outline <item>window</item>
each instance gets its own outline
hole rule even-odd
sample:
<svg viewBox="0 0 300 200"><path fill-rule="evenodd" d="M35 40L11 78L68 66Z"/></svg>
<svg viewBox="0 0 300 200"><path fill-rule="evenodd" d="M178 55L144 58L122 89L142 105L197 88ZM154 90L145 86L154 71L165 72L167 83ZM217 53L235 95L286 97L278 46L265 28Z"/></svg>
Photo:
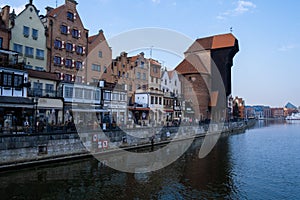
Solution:
<svg viewBox="0 0 300 200"><path fill-rule="evenodd" d="M32 38L35 40L39 39L38 38L38 30L36 29L32 29Z"/></svg>
<svg viewBox="0 0 300 200"><path fill-rule="evenodd" d="M54 65L56 65L60 66L61 64L61 57L57 56L54 56Z"/></svg>
<svg viewBox="0 0 300 200"><path fill-rule="evenodd" d="M25 65L25 67L24 65L25 69L33 69L33 66L31 65Z"/></svg>
<svg viewBox="0 0 300 200"><path fill-rule="evenodd" d="M62 41L61 41L57 39L54 41L54 48L61 49L62 47Z"/></svg>
<svg viewBox="0 0 300 200"><path fill-rule="evenodd" d="M98 90L94 91L94 100L100 100L100 92L101 91Z"/></svg>
<svg viewBox="0 0 300 200"><path fill-rule="evenodd" d="M72 66L72 59L66 59L65 64L65 65L67 68L71 68Z"/></svg>
<svg viewBox="0 0 300 200"><path fill-rule="evenodd" d="M76 76L76 78L75 82L78 83L82 83L82 77L80 76Z"/></svg>
<svg viewBox="0 0 300 200"><path fill-rule="evenodd" d="M71 52L72 52L73 48L73 44L71 43L66 43L66 51Z"/></svg>
<svg viewBox="0 0 300 200"><path fill-rule="evenodd" d="M75 38L79 38L79 31L77 29L73 29L72 32L72 37Z"/></svg>
<svg viewBox="0 0 300 200"><path fill-rule="evenodd" d="M112 100L118 101L119 100L119 96L118 93L113 93L112 96Z"/></svg>
<svg viewBox="0 0 300 200"><path fill-rule="evenodd" d="M74 14L71 12L67 12L67 19L71 21L74 21Z"/></svg>
<svg viewBox="0 0 300 200"><path fill-rule="evenodd" d="M137 83L136 88L136 89L140 89L141 88L139 83L138 85Z"/></svg>
<svg viewBox="0 0 300 200"><path fill-rule="evenodd" d="M12 74L4 73L3 76L3 86L6 87L11 87L12 85Z"/></svg>
<svg viewBox="0 0 300 200"><path fill-rule="evenodd" d="M30 31L29 27L25 26L23 26L23 33L24 37L29 37L29 29Z"/></svg>
<svg viewBox="0 0 300 200"><path fill-rule="evenodd" d="M155 97L151 96L151 104L154 104L154 98Z"/></svg>
<svg viewBox="0 0 300 200"><path fill-rule="evenodd" d="M129 91L132 91L132 85L129 85Z"/></svg>
<svg viewBox="0 0 300 200"><path fill-rule="evenodd" d="M102 58L102 51L99 51L98 54L99 58Z"/></svg>
<svg viewBox="0 0 300 200"><path fill-rule="evenodd" d="M162 99L163 98L159 97L159 104L162 105Z"/></svg>
<svg viewBox="0 0 300 200"><path fill-rule="evenodd" d="M104 66L104 73L107 73L107 68L108 67Z"/></svg>
<svg viewBox="0 0 300 200"><path fill-rule="evenodd" d="M72 98L73 96L73 88L71 87L65 87L65 98Z"/></svg>
<svg viewBox="0 0 300 200"><path fill-rule="evenodd" d="M94 83L98 83L100 81L96 78L92 78L92 82Z"/></svg>
<svg viewBox="0 0 300 200"><path fill-rule="evenodd" d="M164 83L165 81L165 85L167 85L167 79L165 79Z"/></svg>
<svg viewBox="0 0 300 200"><path fill-rule="evenodd" d="M83 69L82 68L82 62L80 61L76 61L75 65L77 70Z"/></svg>
<svg viewBox="0 0 300 200"><path fill-rule="evenodd" d="M34 49L31 47L26 46L25 49L25 56L28 57L33 58L33 53Z"/></svg>
<svg viewBox="0 0 300 200"><path fill-rule="evenodd" d="M54 85L52 84L46 84L46 88L44 89L46 89L46 93L53 93L54 91Z"/></svg>
<svg viewBox="0 0 300 200"><path fill-rule="evenodd" d="M177 86L177 81L175 79L174 85Z"/></svg>
<svg viewBox="0 0 300 200"><path fill-rule="evenodd" d="M84 93L84 99L91 99L92 95L92 90L85 90Z"/></svg>
<svg viewBox="0 0 300 200"><path fill-rule="evenodd" d="M137 79L140 79L141 74L139 73L141 72L137 72Z"/></svg>
<svg viewBox="0 0 300 200"><path fill-rule="evenodd" d="M97 71L100 72L101 70L101 66L96 64L92 64L92 69L93 71Z"/></svg>
<svg viewBox="0 0 300 200"><path fill-rule="evenodd" d="M104 100L111 100L111 93L106 91L104 91L104 98L103 96Z"/></svg>
<svg viewBox="0 0 300 200"><path fill-rule="evenodd" d="M158 97L155 97L155 104L158 104Z"/></svg>
<svg viewBox="0 0 300 200"><path fill-rule="evenodd" d="M44 71L44 68L39 66L35 66L35 70L38 71Z"/></svg>
<svg viewBox="0 0 300 200"><path fill-rule="evenodd" d="M38 49L36 49L36 59L44 60L44 50Z"/></svg>
<svg viewBox="0 0 300 200"><path fill-rule="evenodd" d="M143 73L143 78L142 76L143 80L146 80L146 73Z"/></svg>
<svg viewBox="0 0 300 200"><path fill-rule="evenodd" d="M79 54L83 54L83 47L81 46L77 46L76 49L76 53Z"/></svg>
<svg viewBox="0 0 300 200"><path fill-rule="evenodd" d="M72 78L72 75L66 74L64 76L64 81L69 82L71 82Z"/></svg>
<svg viewBox="0 0 300 200"><path fill-rule="evenodd" d="M0 48L3 48L3 39L4 38L0 37Z"/></svg>
<svg viewBox="0 0 300 200"><path fill-rule="evenodd" d="M34 96L42 96L42 92L43 84L44 83L34 82L33 86Z"/></svg>
<svg viewBox="0 0 300 200"><path fill-rule="evenodd" d="M142 60L141 63L140 67L143 68L144 68L144 62Z"/></svg>
<svg viewBox="0 0 300 200"><path fill-rule="evenodd" d="M68 34L68 27L64 25L61 25L60 29L62 34Z"/></svg>
<svg viewBox="0 0 300 200"><path fill-rule="evenodd" d="M13 46L14 50L14 51L18 52L21 56L23 53L23 46L19 44L14 43L14 48Z"/></svg>

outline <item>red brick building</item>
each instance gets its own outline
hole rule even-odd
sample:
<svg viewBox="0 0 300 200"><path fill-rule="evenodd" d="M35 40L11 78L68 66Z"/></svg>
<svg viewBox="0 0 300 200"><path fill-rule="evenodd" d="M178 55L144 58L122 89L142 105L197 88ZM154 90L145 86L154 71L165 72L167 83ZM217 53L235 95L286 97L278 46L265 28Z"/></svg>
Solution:
<svg viewBox="0 0 300 200"><path fill-rule="evenodd" d="M0 49L9 49L10 34L9 23L9 18L10 6L3 6L5 7L1 8L0 15Z"/></svg>
<svg viewBox="0 0 300 200"><path fill-rule="evenodd" d="M224 112L225 112L227 98L231 93L231 68L233 64L233 58L239 50L238 41L232 34L223 34L204 38L197 39L188 49L185 53L185 58L175 69L178 73L182 75L183 92L185 101L192 103L194 111L194 117L198 119L204 119L210 117L211 108L218 105L224 107ZM218 82L216 77L220 78L221 82ZM223 83L225 91L221 90ZM225 98L220 98L222 96ZM225 94L221 94L225 92Z"/></svg>
<svg viewBox="0 0 300 200"><path fill-rule="evenodd" d="M87 81L85 74L86 74L86 59L88 39L88 30L84 28L83 24L78 13L76 9L77 2L74 0L65 0L65 4L62 5L54 9L47 6L47 13L46 15L47 19L48 35L47 39L48 57L47 71L52 72L58 73L61 80L68 82L86 83Z"/></svg>

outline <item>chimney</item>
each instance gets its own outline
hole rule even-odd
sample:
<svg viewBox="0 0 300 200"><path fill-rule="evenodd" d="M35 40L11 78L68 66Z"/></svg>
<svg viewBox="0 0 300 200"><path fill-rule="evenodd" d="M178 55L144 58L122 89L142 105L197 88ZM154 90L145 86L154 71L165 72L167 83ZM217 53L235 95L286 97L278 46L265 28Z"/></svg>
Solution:
<svg viewBox="0 0 300 200"><path fill-rule="evenodd" d="M67 7L72 9L76 9L76 5L79 4L74 0L65 0L65 5L67 5Z"/></svg>
<svg viewBox="0 0 300 200"><path fill-rule="evenodd" d="M3 7L1 12L1 16L3 21L5 24L6 28L9 28L9 20L10 6L7 5Z"/></svg>
<svg viewBox="0 0 300 200"><path fill-rule="evenodd" d="M45 8L47 12L46 11L47 15L51 10L55 9L53 8L48 6Z"/></svg>

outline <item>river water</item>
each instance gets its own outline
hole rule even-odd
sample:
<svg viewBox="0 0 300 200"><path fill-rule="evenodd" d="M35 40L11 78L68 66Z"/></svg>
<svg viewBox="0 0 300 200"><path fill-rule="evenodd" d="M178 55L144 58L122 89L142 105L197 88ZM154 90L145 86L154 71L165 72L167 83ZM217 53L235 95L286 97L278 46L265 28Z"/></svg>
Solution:
<svg viewBox="0 0 300 200"><path fill-rule="evenodd" d="M203 159L197 158L202 139L195 140L190 149L174 163L160 170L144 174L135 174L120 172L109 168L93 158L36 167L15 171L0 173L0 199L300 199L300 123L294 123L262 121L258 121L254 128L243 133L221 138L208 156Z"/></svg>

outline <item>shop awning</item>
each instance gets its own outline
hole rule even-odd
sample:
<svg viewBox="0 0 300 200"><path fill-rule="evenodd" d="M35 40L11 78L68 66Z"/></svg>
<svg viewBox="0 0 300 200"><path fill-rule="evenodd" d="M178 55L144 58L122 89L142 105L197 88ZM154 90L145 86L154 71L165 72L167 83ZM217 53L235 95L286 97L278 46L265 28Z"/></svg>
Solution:
<svg viewBox="0 0 300 200"><path fill-rule="evenodd" d="M4 107L9 108L9 107L16 108L34 108L34 103L31 99L23 97L9 97L4 96L0 97L0 107Z"/></svg>

